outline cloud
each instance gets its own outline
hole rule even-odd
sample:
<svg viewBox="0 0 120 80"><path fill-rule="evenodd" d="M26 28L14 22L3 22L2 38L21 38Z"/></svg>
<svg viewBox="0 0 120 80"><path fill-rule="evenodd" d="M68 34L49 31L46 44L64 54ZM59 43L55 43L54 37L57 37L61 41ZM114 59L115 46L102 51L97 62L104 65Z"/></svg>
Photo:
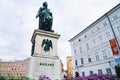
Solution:
<svg viewBox="0 0 120 80"><path fill-rule="evenodd" d="M25 58L30 57L31 51L31 42L30 42L34 29L37 29L38 27L38 19L35 18L36 14L38 10L42 5L42 3L46 0L6 0L0 0L0 54L1 56L5 56L9 58L10 56L18 59L21 58ZM112 1L106 0L89 0L91 1L85 0L74 0L76 1L70 0L48 0L48 7L51 11L53 14L54 19L53 22L53 31L54 29L56 34L57 33L61 35L60 39L58 41L58 54L62 60L65 65L66 63L66 56L72 55L71 54L70 46L68 40L73 37L101 16L106 12L108 11L120 2L120 0L110 0ZM4 58L2 57L0 57L0 58Z"/></svg>

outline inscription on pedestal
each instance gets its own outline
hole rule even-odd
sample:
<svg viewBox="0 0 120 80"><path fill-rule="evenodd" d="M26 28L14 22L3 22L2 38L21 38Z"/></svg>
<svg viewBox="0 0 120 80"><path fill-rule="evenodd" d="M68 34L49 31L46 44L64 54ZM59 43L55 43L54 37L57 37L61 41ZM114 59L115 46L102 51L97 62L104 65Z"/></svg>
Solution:
<svg viewBox="0 0 120 80"><path fill-rule="evenodd" d="M54 64L50 63L40 63L40 66L54 66Z"/></svg>

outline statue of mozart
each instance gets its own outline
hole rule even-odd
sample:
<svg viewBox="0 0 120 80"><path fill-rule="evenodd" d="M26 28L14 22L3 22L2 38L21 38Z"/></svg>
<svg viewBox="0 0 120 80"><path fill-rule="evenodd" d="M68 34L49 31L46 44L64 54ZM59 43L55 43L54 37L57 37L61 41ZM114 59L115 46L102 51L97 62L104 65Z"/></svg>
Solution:
<svg viewBox="0 0 120 80"><path fill-rule="evenodd" d="M48 7L47 2L45 2L44 1L43 6L42 8L41 6L36 16L37 19L39 16L39 29L42 30L53 32L54 32L52 29L52 25L53 19L52 12L51 14L50 9L46 8Z"/></svg>

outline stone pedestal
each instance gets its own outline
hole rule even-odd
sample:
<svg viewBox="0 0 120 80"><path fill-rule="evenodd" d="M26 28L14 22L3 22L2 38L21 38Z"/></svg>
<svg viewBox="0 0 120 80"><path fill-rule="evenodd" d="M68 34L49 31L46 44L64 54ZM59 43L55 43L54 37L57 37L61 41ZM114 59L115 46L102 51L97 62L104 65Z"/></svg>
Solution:
<svg viewBox="0 0 120 80"><path fill-rule="evenodd" d="M44 75L48 77L52 80L57 80L55 79L61 80L62 78L62 72L61 63L59 58L57 54L57 40L59 39L60 35L56 34L55 33L41 30L35 30L32 37L31 41L34 45L32 51L32 58L31 56L29 67L28 74L27 74L29 78L36 80L38 80L39 77ZM49 42L53 43L49 45L48 42ZM46 45L50 46L51 47L46 47ZM46 40L46 42L43 41Z"/></svg>

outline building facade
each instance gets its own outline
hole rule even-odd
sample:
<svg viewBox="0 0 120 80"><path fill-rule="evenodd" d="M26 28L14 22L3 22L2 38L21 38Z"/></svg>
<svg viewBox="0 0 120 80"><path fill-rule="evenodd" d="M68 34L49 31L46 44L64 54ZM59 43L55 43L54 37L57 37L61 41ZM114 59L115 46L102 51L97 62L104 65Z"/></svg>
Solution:
<svg viewBox="0 0 120 80"><path fill-rule="evenodd" d="M115 72L114 65L115 67L115 62L114 58L119 56L120 48L120 4L119 4L112 9L106 13L90 25L86 28L71 39L69 41L71 46L72 56L72 62L73 74L75 77L75 73L78 72L80 76L85 76L93 74L116 74Z"/></svg>
<svg viewBox="0 0 120 80"><path fill-rule="evenodd" d="M67 75L71 77L72 75L72 57L71 56L67 56L66 61L67 59Z"/></svg>
<svg viewBox="0 0 120 80"><path fill-rule="evenodd" d="M27 70L29 61L29 58L28 58L24 60L8 61L1 61L0 64L0 76L8 76L9 75L15 77L25 77L26 75Z"/></svg>

